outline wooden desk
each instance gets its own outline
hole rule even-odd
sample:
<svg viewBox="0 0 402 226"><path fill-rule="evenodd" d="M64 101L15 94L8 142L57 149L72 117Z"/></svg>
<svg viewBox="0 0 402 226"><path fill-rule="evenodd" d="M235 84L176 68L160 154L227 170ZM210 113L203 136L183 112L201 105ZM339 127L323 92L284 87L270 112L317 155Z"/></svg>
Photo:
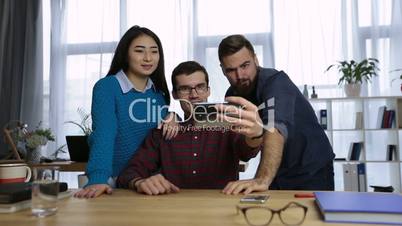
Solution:
<svg viewBox="0 0 402 226"><path fill-rule="evenodd" d="M86 162L80 162L67 161L63 162L58 162L48 163L34 164L30 165L30 167L43 166L58 166L60 167L60 171L73 171L71 172L77 171L81 171L85 172L86 168ZM248 162L239 161L239 172L245 172L248 166Z"/></svg>
<svg viewBox="0 0 402 226"><path fill-rule="evenodd" d="M60 171L69 171L73 172L80 171L84 172L86 169L86 162L78 162L66 161L62 161L60 162L44 163L36 164L32 164L28 165L31 167L46 166L56 166L60 167Z"/></svg>
<svg viewBox="0 0 402 226"><path fill-rule="evenodd" d="M39 225L76 226L83 225L110 226L163 225L165 226L190 225L211 226L209 225L228 226L234 226L239 225L248 226L242 215L237 215L235 207L239 202L241 195L235 196L230 196L220 193L220 190L183 190L179 193L159 196L148 196L140 194L127 190L122 190L116 189L112 195L107 195L94 199L78 199L73 197L59 202L59 209L57 214L46 218L36 218L30 215L30 210L9 214L0 214L0 225L10 225L14 226L31 225ZM289 191L269 191L270 197L269 201L265 204L273 208L279 208L291 201L296 201L309 207L307 214L306 219L303 225L307 226L328 225L332 225L339 226L348 224L327 224L321 218L313 198L304 198L298 199L292 198L295 192ZM282 225L276 214L271 226Z"/></svg>

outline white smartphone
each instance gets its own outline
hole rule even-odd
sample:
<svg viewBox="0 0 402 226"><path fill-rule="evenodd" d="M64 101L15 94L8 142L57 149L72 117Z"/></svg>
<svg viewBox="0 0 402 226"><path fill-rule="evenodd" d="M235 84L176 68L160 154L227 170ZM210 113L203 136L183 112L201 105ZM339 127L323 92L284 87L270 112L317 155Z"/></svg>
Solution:
<svg viewBox="0 0 402 226"><path fill-rule="evenodd" d="M264 203L268 200L269 196L270 195L247 195L240 199L240 202L243 203Z"/></svg>

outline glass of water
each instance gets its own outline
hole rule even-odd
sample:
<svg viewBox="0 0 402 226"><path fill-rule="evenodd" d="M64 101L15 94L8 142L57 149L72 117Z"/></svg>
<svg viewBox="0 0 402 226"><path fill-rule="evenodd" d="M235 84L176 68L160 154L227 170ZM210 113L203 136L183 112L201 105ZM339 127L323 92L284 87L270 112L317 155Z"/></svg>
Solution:
<svg viewBox="0 0 402 226"><path fill-rule="evenodd" d="M57 203L59 188L59 167L51 166L47 166L45 167L37 167L33 169L32 199L32 207L31 205L32 214L39 217L43 217L55 214L57 211Z"/></svg>

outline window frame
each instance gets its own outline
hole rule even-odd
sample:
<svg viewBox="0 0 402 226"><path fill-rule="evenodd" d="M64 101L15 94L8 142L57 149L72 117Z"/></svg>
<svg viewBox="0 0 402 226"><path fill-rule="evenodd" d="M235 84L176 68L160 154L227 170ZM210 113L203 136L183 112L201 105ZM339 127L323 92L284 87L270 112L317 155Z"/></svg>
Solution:
<svg viewBox="0 0 402 226"><path fill-rule="evenodd" d="M218 48L221 41L225 37L231 34L223 35L218 35L202 36L198 34L198 0L193 0L193 13L194 17L193 22L193 37L194 48L193 46L194 53L194 57L198 62L205 66L207 61L205 51L209 48ZM271 32L259 33L250 33L244 34L248 39L253 40L258 40L251 43L255 46L262 46L263 50L263 62L262 62L265 67L275 67L274 57L274 53L272 33L273 23L273 1L270 0L270 10Z"/></svg>

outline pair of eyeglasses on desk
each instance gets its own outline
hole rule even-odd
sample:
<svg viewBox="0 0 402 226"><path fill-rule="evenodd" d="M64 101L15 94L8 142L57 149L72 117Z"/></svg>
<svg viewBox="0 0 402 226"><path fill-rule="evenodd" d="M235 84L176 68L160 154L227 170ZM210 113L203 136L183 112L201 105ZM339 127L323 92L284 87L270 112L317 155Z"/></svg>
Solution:
<svg viewBox="0 0 402 226"><path fill-rule="evenodd" d="M280 220L284 225L289 226L295 226L300 225L304 222L308 208L308 207L296 202L290 202L285 206L279 209L272 209L268 207L264 206L236 206L237 210L237 213L242 212L248 224L252 226L266 226L270 224L275 214L278 214Z"/></svg>

